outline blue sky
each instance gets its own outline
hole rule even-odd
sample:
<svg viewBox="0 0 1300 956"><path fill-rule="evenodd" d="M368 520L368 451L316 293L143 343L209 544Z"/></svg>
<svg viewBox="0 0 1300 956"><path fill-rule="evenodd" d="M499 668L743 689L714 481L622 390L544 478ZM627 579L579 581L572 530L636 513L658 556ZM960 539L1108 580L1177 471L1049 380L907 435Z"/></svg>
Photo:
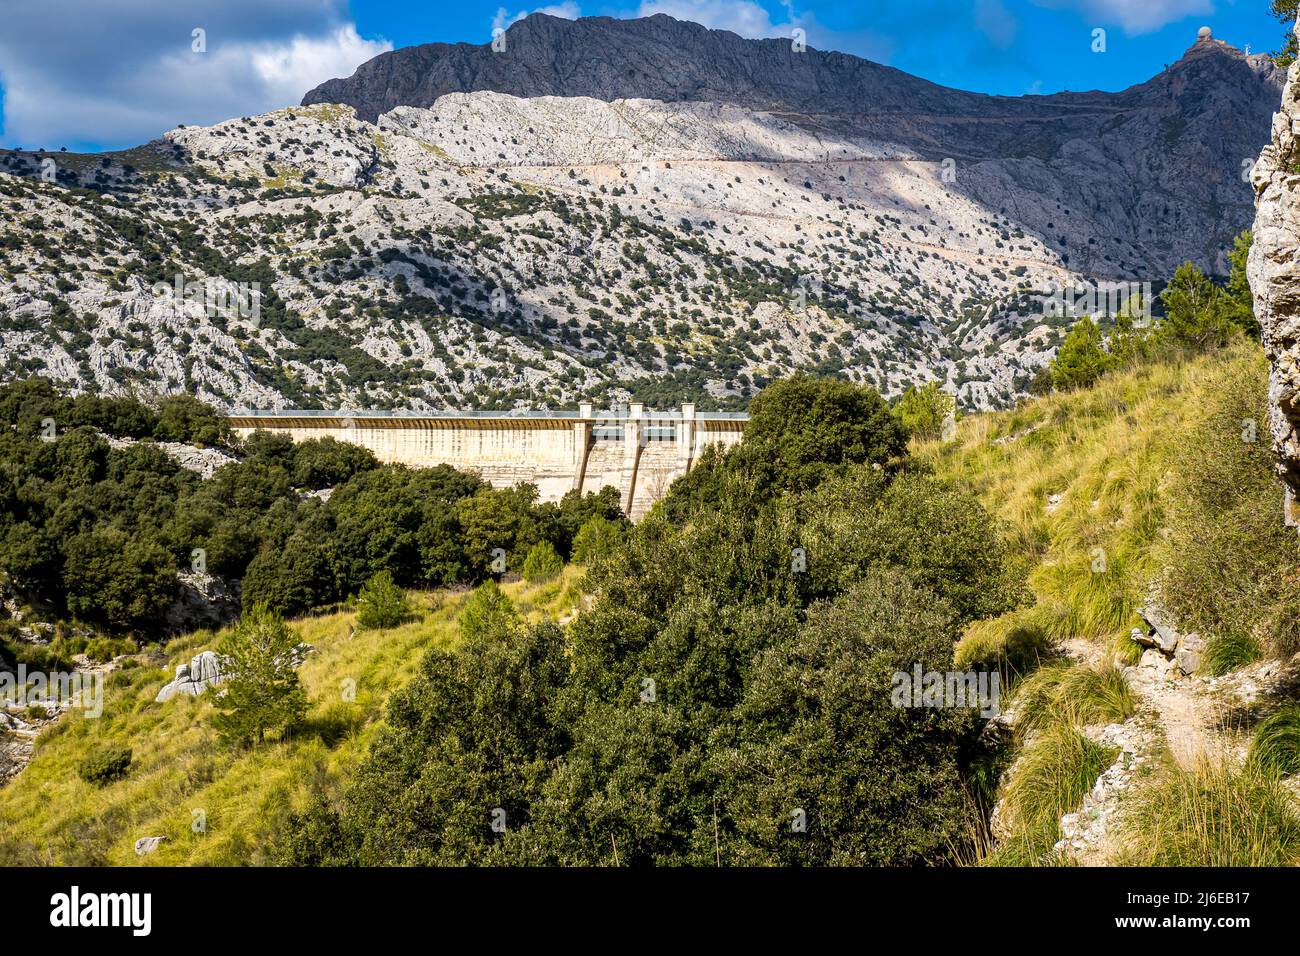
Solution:
<svg viewBox="0 0 1300 956"><path fill-rule="evenodd" d="M1218 38L1259 53L1278 47L1282 28L1268 13L1268 0L809 0L632 0L628 3L564 0L538 6L489 0L167 0L0 0L5 28L0 38L0 146L88 149L124 147L145 141L180 123L203 124L289 105L324 78L350 74L356 65L385 50L425 42L487 42L493 29L537 9L561 16L634 16L660 12L749 36L790 36L794 27L805 29L810 46L860 55L952 87L1010 95L1092 89L1116 90L1141 82L1181 56L1201 25L1210 25ZM1105 53L1093 52L1094 30L1105 30Z"/></svg>

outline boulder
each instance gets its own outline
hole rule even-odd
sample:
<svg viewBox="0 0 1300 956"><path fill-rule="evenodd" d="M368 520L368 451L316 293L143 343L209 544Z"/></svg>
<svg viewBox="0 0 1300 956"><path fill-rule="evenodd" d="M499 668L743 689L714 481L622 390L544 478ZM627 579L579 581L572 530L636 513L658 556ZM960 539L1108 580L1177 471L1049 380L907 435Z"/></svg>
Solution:
<svg viewBox="0 0 1300 956"><path fill-rule="evenodd" d="M1155 646L1168 655L1172 655L1176 650L1180 636L1166 611L1157 603L1149 600L1145 606L1137 609L1137 613L1146 621L1150 628L1146 639L1138 641L1148 646Z"/></svg>
<svg viewBox="0 0 1300 956"><path fill-rule="evenodd" d="M1148 648L1141 657L1139 666L1152 669L1156 672L1157 676L1163 677L1167 674L1171 666L1170 660L1156 648Z"/></svg>
<svg viewBox="0 0 1300 956"><path fill-rule="evenodd" d="M164 702L179 694L197 697L209 687L220 683L223 679L218 656L212 651L203 651L192 659L189 664L178 665L175 678L161 689L156 698L156 702Z"/></svg>
<svg viewBox="0 0 1300 956"><path fill-rule="evenodd" d="M1193 632L1181 636L1179 643L1174 655L1175 664L1182 672L1190 676L1196 673L1200 668L1204 647L1204 641L1197 633Z"/></svg>

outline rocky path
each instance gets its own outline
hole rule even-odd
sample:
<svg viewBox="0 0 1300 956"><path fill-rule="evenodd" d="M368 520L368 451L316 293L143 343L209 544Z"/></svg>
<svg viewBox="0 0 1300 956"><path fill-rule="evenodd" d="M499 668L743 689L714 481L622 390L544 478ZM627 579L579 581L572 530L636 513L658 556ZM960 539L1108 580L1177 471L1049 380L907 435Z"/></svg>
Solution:
<svg viewBox="0 0 1300 956"><path fill-rule="evenodd" d="M1191 769L1204 760L1226 760L1238 764L1245 759L1250 738L1232 729L1232 713L1250 707L1265 693L1300 672L1300 654L1287 661L1261 661L1221 677L1209 678L1187 674L1159 649L1146 651L1140 663L1123 671L1140 702L1135 714L1123 723L1081 728L1084 735L1102 745L1119 749L1114 763L1101 774L1078 811L1065 815L1061 820L1062 838L1055 847L1082 865L1108 865L1118 848L1115 823L1123 817L1125 796L1143 771L1154 767L1166 751L1182 768ZM1081 639L1070 639L1062 647L1071 659L1088 666L1105 666L1109 654L1101 645Z"/></svg>

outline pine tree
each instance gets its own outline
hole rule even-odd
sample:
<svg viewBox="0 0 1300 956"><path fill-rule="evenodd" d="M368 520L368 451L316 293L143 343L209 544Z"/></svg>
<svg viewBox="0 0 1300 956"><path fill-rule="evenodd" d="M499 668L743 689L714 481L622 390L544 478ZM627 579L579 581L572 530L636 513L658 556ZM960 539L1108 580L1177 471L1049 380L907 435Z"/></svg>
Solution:
<svg viewBox="0 0 1300 956"><path fill-rule="evenodd" d="M1253 240L1253 232L1248 228L1236 237L1233 248L1228 255L1230 270L1226 291L1228 314L1231 321L1242 328L1251 337L1258 339L1261 333L1261 328L1253 310L1253 295L1246 273L1246 263Z"/></svg>
<svg viewBox="0 0 1300 956"><path fill-rule="evenodd" d="M390 571L384 569L372 577L362 588L358 597L358 626L364 629L379 629L395 627L401 624L410 616L411 610L405 592L396 584Z"/></svg>
<svg viewBox="0 0 1300 956"><path fill-rule="evenodd" d="M306 711L307 699L296 672L300 641L298 634L287 626L283 618L259 604L248 610L219 644L217 650L223 680L217 700L218 713L214 718L214 725L222 739L235 744L261 743L269 730L285 731L300 723Z"/></svg>
<svg viewBox="0 0 1300 956"><path fill-rule="evenodd" d="M1159 328L1157 336L1163 345L1199 352L1225 345L1235 335L1235 325L1231 318L1228 296L1221 290L1192 262L1188 261L1178 267L1170 283L1160 295L1167 315Z"/></svg>
<svg viewBox="0 0 1300 956"><path fill-rule="evenodd" d="M1100 329L1090 316L1083 316L1066 337L1049 367L1053 389L1066 390L1090 385L1113 366L1113 360L1103 347L1103 339Z"/></svg>

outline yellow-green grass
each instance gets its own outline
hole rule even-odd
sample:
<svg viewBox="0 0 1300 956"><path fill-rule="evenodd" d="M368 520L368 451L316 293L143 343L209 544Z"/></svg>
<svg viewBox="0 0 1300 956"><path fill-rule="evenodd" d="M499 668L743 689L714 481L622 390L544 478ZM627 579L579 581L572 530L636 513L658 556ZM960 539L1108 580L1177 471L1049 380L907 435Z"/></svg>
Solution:
<svg viewBox="0 0 1300 956"><path fill-rule="evenodd" d="M0 864L181 865L255 864L272 862L268 849L291 811L304 808L313 790L337 789L364 754L382 721L387 698L413 676L426 649L453 646L458 638L456 616L470 591L412 593L418 620L387 631L355 630L355 613L346 610L292 621L304 640L315 648L299 670L311 702L306 726L286 740L269 742L250 750L234 750L220 743L211 725L212 703L208 698L179 697L160 704L153 700L177 664L214 645L220 636L202 631L171 642L164 650L169 667L141 666L114 673L106 686L104 715L96 719L70 713L40 737L32 763L0 792ZM502 586L526 621L568 614L580 599L581 568L569 567L561 577L540 587L517 582ZM89 754L107 744L130 746L134 758L126 777L101 787L85 783L76 771ZM134 841L145 836L167 836L158 851L142 858L134 854ZM196 811L202 814L204 832L196 832Z"/></svg>
<svg viewBox="0 0 1300 956"><path fill-rule="evenodd" d="M1113 862L1123 865L1227 867L1260 866L1292 866L1300 864L1300 816L1293 796L1285 789L1279 777L1250 762L1241 767L1223 760L1206 760L1188 769L1167 757L1158 773L1130 798L1128 811L1120 820L1124 847Z"/></svg>
<svg viewBox="0 0 1300 956"><path fill-rule="evenodd" d="M1213 376L1227 364L1247 366L1258 361L1258 345L1245 345L1187 362L1146 364L1107 376L1091 388L1029 400L1011 411L974 415L959 422L955 440L917 443L915 453L942 475L977 494L991 512L1005 522L1016 556L1027 568L1036 603L998 620L974 624L970 636L986 653L991 635L1031 625L1054 639L1078 637L1110 642L1139 623L1136 613L1159 569L1156 548L1167 522L1171 477L1181 438L1195 427L1210 395ZM1061 496L1053 506L1048 496Z"/></svg>
<svg viewBox="0 0 1300 956"><path fill-rule="evenodd" d="M1136 711L1138 702L1123 673L1116 668L1055 664L1040 668L1020 681L1010 703L1018 713L1017 732L1030 736L999 792L1005 834L996 847L987 847L980 861L986 865L1060 865L1070 860L1052 849L1061 836L1060 817L1076 809L1102 772L1114 761L1118 751L1090 740L1079 731L1084 725L1124 721Z"/></svg>

